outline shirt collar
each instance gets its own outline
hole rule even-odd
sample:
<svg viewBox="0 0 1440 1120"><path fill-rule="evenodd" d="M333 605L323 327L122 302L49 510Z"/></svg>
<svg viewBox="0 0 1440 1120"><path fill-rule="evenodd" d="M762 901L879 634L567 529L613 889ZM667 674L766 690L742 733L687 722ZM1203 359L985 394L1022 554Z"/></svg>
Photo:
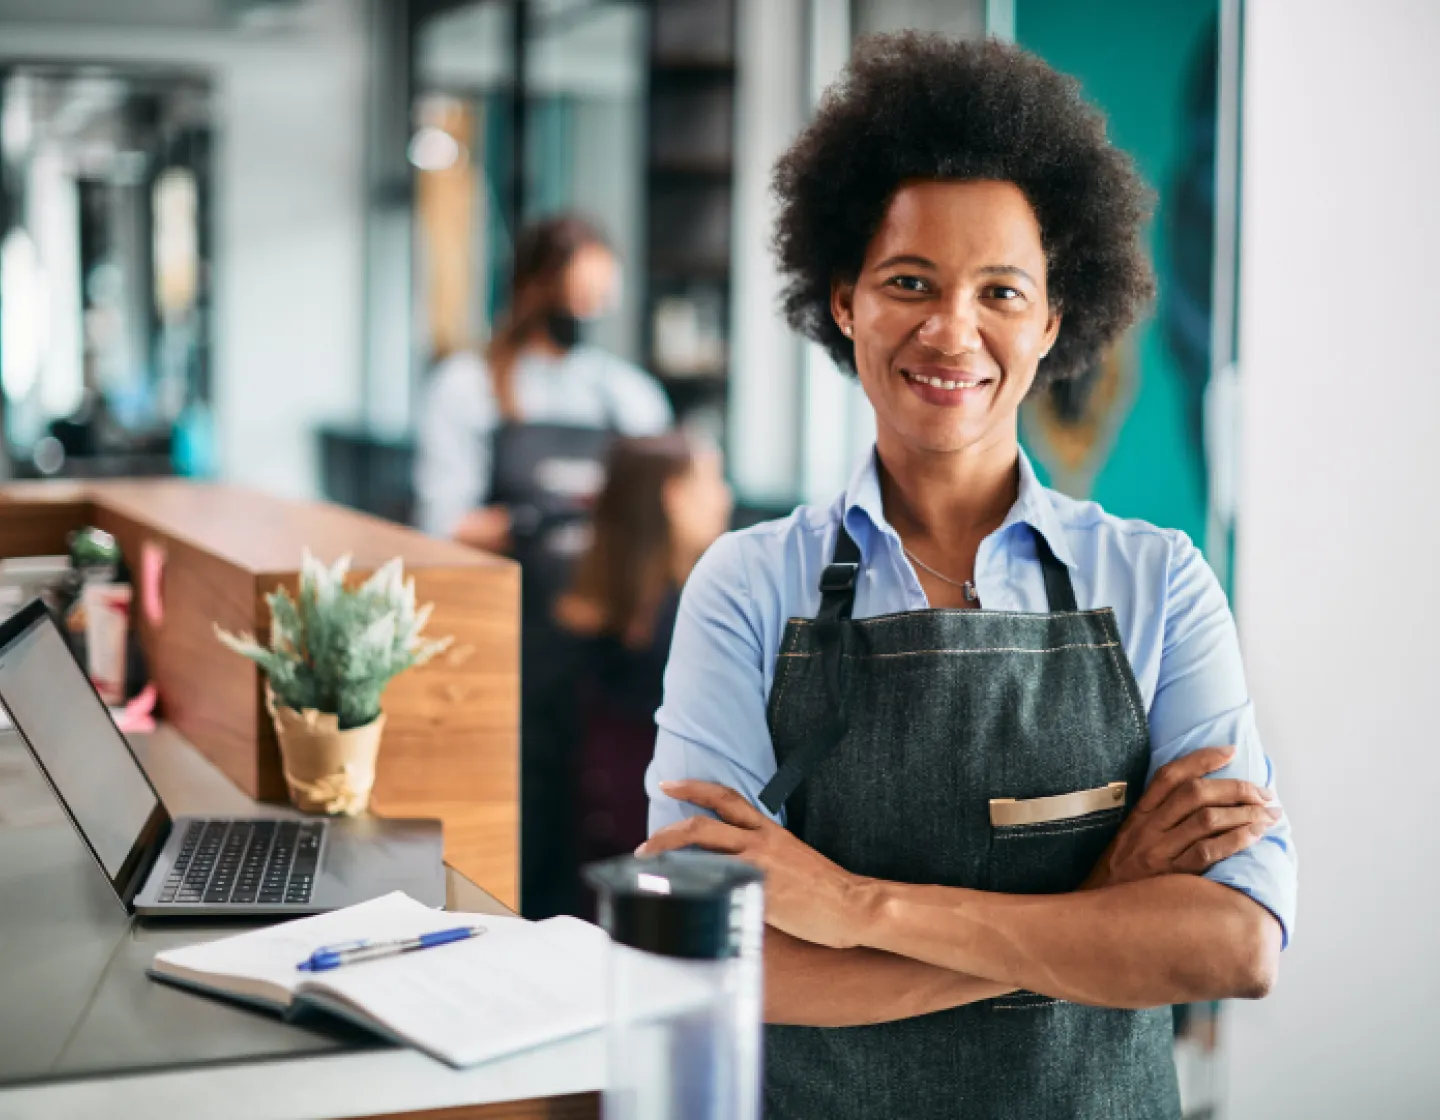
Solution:
<svg viewBox="0 0 1440 1120"><path fill-rule="evenodd" d="M1050 492L1041 484L1025 451L1019 451L1019 487L1017 499L996 533L1004 533L1017 524L1026 524L1041 533L1058 559L1072 569L1076 566L1067 538L1060 523ZM896 532L885 519L878 475L877 453L873 445L857 467L843 495L842 518L847 529L855 539L866 562L870 559L869 538L872 529L894 537Z"/></svg>
<svg viewBox="0 0 1440 1120"><path fill-rule="evenodd" d="M1029 457L1022 448L1019 453L1019 490L1017 498L1001 527L1002 532L1015 523L1025 523L1042 534L1056 557L1069 568L1074 569L1076 565L1068 540L1056 511L1051 491L1040 483Z"/></svg>

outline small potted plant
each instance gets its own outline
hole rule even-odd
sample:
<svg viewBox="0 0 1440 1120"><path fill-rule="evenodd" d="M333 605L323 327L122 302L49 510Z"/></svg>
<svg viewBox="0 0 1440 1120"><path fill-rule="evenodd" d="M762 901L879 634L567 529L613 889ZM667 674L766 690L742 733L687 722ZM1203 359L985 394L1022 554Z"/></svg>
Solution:
<svg viewBox="0 0 1440 1120"><path fill-rule="evenodd" d="M420 637L434 604L416 608L414 579L405 580L399 557L385 564L358 588L345 587L351 559L346 555L328 569L306 551L303 560L297 600L283 587L266 596L271 622L268 649L247 633L237 636L215 627L221 642L259 665L267 677L267 706L273 718L291 801L303 811L356 816L368 807L384 720L380 698L390 679L409 668L420 665L451 645L451 639L429 640Z"/></svg>

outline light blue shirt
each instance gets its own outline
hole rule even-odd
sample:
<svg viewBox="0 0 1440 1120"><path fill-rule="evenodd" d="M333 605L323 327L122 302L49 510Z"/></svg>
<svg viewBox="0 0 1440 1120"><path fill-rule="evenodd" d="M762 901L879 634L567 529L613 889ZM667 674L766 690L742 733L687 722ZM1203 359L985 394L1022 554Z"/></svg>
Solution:
<svg viewBox="0 0 1440 1120"><path fill-rule="evenodd" d="M710 780L736 789L758 806L760 792L777 768L765 714L786 619L817 614L820 572L830 562L840 518L860 549L863 567L853 612L855 618L928 608L927 598L883 510L873 451L840 498L828 507L803 506L786 518L722 536L701 560L684 589L665 677L655 754L646 776L651 832L700 810L662 795L658 782L683 778ZM1234 620L1221 586L1186 534L1108 515L1095 503L1076 501L1041 486L1022 452L1018 498L1003 524L979 546L974 578L983 608L1043 613L1049 607L1030 527L1042 533L1057 557L1069 567L1079 609L1113 608L1120 635L1146 705L1151 742L1150 772L1198 748L1234 744L1237 756L1215 777L1234 777L1273 787L1273 768L1262 747L1245 681ZM1256 845L1211 867L1206 877L1245 893L1277 916L1289 941L1296 908L1296 855L1287 816L1281 818Z"/></svg>
<svg viewBox="0 0 1440 1120"><path fill-rule="evenodd" d="M417 424L417 451L413 476L417 502L417 524L427 533L449 537L465 514L485 502L490 492L492 468L490 450L491 435L502 420L487 364L474 352L462 351L446 359L433 371L421 402ZM556 358L530 352L518 358L514 372L517 407L523 420L600 429L610 427L625 436L646 436L666 431L674 421L668 399L657 381L638 367L594 346L581 345Z"/></svg>

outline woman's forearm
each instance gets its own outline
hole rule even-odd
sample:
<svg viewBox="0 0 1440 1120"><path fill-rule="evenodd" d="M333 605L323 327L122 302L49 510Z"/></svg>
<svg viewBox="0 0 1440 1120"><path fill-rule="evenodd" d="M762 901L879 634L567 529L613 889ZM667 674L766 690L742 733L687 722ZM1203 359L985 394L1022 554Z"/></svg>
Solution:
<svg viewBox="0 0 1440 1120"><path fill-rule="evenodd" d="M834 1027L864 1025L912 1017L1006 994L1013 986L968 976L916 960L871 949L832 949L797 939L774 928L765 929L765 1019L767 1023Z"/></svg>
<svg viewBox="0 0 1440 1120"><path fill-rule="evenodd" d="M1168 875L1144 881L1070 894L1029 896L991 895L981 891L869 881L861 885L857 931L862 946L1069 1001L1107 1007L1136 1008L1223 998L1257 998L1267 993L1277 968L1281 937L1278 923L1268 911L1234 889L1194 876Z"/></svg>

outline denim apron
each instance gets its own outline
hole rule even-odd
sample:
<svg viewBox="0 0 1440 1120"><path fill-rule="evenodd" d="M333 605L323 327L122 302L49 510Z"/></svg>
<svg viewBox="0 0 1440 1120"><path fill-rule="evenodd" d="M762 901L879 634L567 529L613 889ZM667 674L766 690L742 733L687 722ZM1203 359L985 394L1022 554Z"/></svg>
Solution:
<svg viewBox="0 0 1440 1120"><path fill-rule="evenodd" d="M784 803L788 825L802 840L853 873L890 880L1024 894L1069 892L1080 886L1142 791L1151 754L1142 700L1110 609L1078 611L1068 572L1038 531L1032 533L1052 613L933 609L852 620L860 553L842 525L832 561L821 578L822 604L816 619L790 619L780 649L767 716L779 768L760 798L774 812ZM770 1120L970 1117L1120 1120L1180 1117L1170 1008L1130 1011L1080 1006L1027 991L882 1025L840 1028L768 1026L766 1036L766 1103Z"/></svg>

